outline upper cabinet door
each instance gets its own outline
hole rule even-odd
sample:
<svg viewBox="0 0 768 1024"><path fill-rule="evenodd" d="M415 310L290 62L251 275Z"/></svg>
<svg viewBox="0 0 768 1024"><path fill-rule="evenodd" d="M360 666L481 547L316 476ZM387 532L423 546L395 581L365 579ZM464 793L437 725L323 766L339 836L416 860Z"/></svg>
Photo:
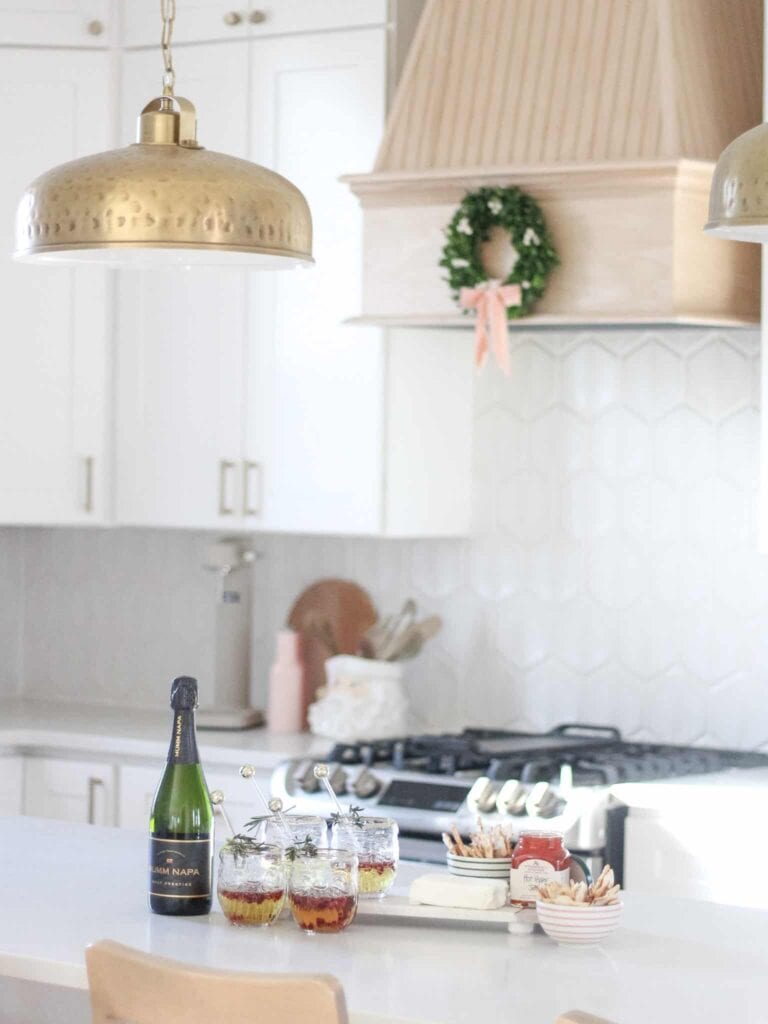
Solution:
<svg viewBox="0 0 768 1024"><path fill-rule="evenodd" d="M316 265L310 269L251 276L251 344L246 447L250 461L263 465L263 525L269 529L314 532L378 533L381 528L383 428L383 347L379 330L343 324L360 309L361 213L355 196L338 179L341 174L372 167L385 116L386 32L383 28L258 40L252 44L251 129L253 159L282 173L304 191L312 211Z"/></svg>
<svg viewBox="0 0 768 1024"><path fill-rule="evenodd" d="M242 270L199 268L190 270L120 271L117 275L117 393L116 512L118 523L230 528L239 524L243 497L242 441L244 353L247 315L245 277ZM177 49L175 59L179 92L197 105L200 140L207 148L247 156L247 46L246 42ZM159 90L162 66L158 52L127 53L124 64L122 129L124 142L130 141L137 113Z"/></svg>
<svg viewBox="0 0 768 1024"><path fill-rule="evenodd" d="M0 0L0 45L39 45L48 46L107 47L114 39L114 27L110 20L111 6L107 0L6 0Z"/></svg>
<svg viewBox="0 0 768 1024"><path fill-rule="evenodd" d="M173 39L179 43L244 38L385 23L387 19L387 0L243 0L185 0L184 4L179 3ZM130 47L156 44L159 28L159 3L155 0L126 0L122 6L123 16L123 44Z"/></svg>
<svg viewBox="0 0 768 1024"><path fill-rule="evenodd" d="M24 188L33 178L54 165L107 148L109 139L110 97L107 53L6 49L0 62L0 122L9 142L0 165L0 291L3 319L0 347L0 523L68 523L100 520L105 512L104 412L107 330L105 271L98 268L41 267L14 263L11 257L16 206Z"/></svg>

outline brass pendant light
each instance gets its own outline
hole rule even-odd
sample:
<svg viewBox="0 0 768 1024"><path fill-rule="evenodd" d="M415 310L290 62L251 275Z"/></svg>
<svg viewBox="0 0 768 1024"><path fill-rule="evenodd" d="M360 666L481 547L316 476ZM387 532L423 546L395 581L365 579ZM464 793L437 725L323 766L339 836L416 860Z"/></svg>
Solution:
<svg viewBox="0 0 768 1024"><path fill-rule="evenodd" d="M62 164L39 177L25 191L17 210L15 258L38 262L83 262L122 266L244 265L259 269L278 269L312 263L312 224L308 203L300 190L281 175L248 161L203 149L196 140L196 110L191 102L174 94L175 77L170 47L176 0L160 0L164 66L163 95L147 103L138 120L138 143Z"/></svg>
<svg viewBox="0 0 768 1024"><path fill-rule="evenodd" d="M768 124L762 124L743 133L727 146L718 159L712 182L710 196L709 219L704 229L707 233L727 239L768 243Z"/></svg>

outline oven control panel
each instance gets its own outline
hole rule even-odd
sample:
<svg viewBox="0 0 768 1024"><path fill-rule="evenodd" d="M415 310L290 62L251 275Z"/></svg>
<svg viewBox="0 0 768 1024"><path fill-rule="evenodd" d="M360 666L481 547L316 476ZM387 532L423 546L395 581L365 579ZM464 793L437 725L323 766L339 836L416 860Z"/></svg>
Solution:
<svg viewBox="0 0 768 1024"><path fill-rule="evenodd" d="M440 782L391 779L384 788L378 801L378 806L394 808L405 808L430 811L457 813L464 803L470 791L470 786Z"/></svg>
<svg viewBox="0 0 768 1024"><path fill-rule="evenodd" d="M515 836L523 829L542 828L569 832L582 816L584 794L575 794L570 790L567 777L558 785L545 782L525 783L515 779L499 780L482 777L430 777L422 773L401 771L387 766L350 766L331 763L328 779L340 801L362 807L365 811L394 818L405 832L438 836L455 824L464 831L475 828L479 817L490 825L501 824ZM282 799L285 807L297 813L311 813L327 816L333 812L330 799L314 775L314 760L286 761L273 772L271 794Z"/></svg>

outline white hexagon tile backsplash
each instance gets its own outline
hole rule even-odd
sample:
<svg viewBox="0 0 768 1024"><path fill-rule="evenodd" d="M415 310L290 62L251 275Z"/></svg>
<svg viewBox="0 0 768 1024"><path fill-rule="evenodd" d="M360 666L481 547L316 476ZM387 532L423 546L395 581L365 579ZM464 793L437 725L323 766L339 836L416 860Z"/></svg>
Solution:
<svg viewBox="0 0 768 1024"><path fill-rule="evenodd" d="M477 382L475 533L469 542L419 542L412 544L410 582L423 606L446 616L446 637L411 671L413 699L423 725L448 727L493 723L541 728L572 718L619 725L627 734L685 742L768 744L768 642L758 643L768 622L768 560L756 551L759 414L754 402L760 339L755 331L721 333L688 329L644 332L606 330L574 335L562 331L514 335L511 378L506 380L489 367ZM449 593L434 561L425 573L428 549L438 563L444 557L454 589ZM448 664L451 681L440 682Z"/></svg>
<svg viewBox="0 0 768 1024"><path fill-rule="evenodd" d="M256 538L264 557L256 568L254 694L261 702L275 634L299 588L324 575L346 575L368 587L381 610L392 610L412 593L424 613L440 613L447 623L443 632L408 670L416 726L436 729L489 724L544 729L563 721L581 720L619 726L629 737L768 747L768 557L757 553L758 389L759 332L686 329L512 332L511 376L488 365L476 380L474 531L468 540L402 541L274 536ZM0 530L0 553L11 567L9 588L35 583L34 605L25 621L20 685L31 695L82 698L83 675L56 655L56 638L71 634L77 620L68 579L93 577L92 605L109 604L112 620L104 635L80 637L80 657L102 700L143 703L153 698L150 680L166 669L143 634L146 618L136 608L149 607L155 624L167 616L177 637L185 632L179 605L188 607L190 662L203 658L211 640L206 634L207 583L198 568L204 537L182 532L154 547L139 531L27 530L21 554L15 532ZM15 626L0 615L0 638L12 645ZM130 666L108 654L111 639L131 656ZM115 586L125 568L125 597ZM158 580L156 549L161 552L162 580Z"/></svg>

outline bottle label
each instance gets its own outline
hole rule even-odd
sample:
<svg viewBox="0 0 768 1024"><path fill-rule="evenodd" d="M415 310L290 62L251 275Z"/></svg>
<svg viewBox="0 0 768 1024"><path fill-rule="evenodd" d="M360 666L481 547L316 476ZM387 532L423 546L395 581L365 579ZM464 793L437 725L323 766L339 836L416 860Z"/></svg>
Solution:
<svg viewBox="0 0 768 1024"><path fill-rule="evenodd" d="M519 904L534 905L538 895L537 889L547 883L554 881L563 884L567 884L571 873L568 868L558 871L550 862L540 859L530 859L523 862L519 867L510 869L510 902Z"/></svg>
<svg viewBox="0 0 768 1024"><path fill-rule="evenodd" d="M211 896L212 856L213 846L212 837L192 840L184 840L150 837L150 881L149 890L151 895L175 898L205 898Z"/></svg>
<svg viewBox="0 0 768 1024"><path fill-rule="evenodd" d="M169 762L175 764L193 764L199 762L199 756L197 748L194 721L194 712L188 709L181 709L174 712L173 728L168 757Z"/></svg>

